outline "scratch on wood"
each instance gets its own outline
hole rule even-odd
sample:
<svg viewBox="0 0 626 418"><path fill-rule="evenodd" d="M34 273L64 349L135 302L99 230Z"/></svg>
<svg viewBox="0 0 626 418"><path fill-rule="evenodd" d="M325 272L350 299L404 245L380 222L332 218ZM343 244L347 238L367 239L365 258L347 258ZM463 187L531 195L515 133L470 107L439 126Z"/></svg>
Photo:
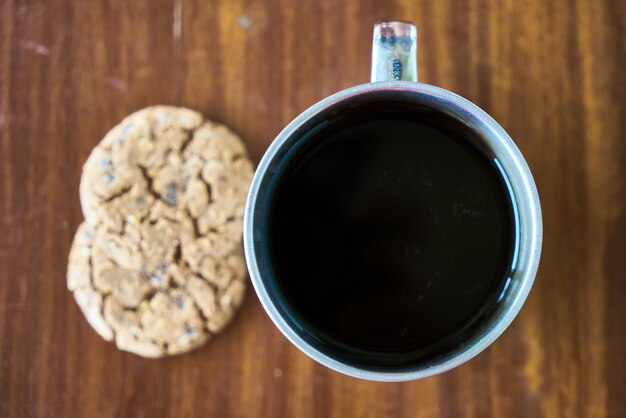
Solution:
<svg viewBox="0 0 626 418"><path fill-rule="evenodd" d="M173 19L173 27L172 29L174 41L177 42L179 41L182 33L182 0L174 0Z"/></svg>
<svg viewBox="0 0 626 418"><path fill-rule="evenodd" d="M242 14L237 17L237 23L240 28L244 30L248 30L250 28L251 24L251 20L249 16L245 14Z"/></svg>
<svg viewBox="0 0 626 418"><path fill-rule="evenodd" d="M51 50L47 47L41 44L37 43L33 41L24 41L24 40L19 43L22 48L28 50L32 51L39 55L44 56L49 56L51 52Z"/></svg>
<svg viewBox="0 0 626 418"><path fill-rule="evenodd" d="M108 77L106 78L107 84L108 84L116 90L125 92L127 89L126 83L122 80L116 77Z"/></svg>

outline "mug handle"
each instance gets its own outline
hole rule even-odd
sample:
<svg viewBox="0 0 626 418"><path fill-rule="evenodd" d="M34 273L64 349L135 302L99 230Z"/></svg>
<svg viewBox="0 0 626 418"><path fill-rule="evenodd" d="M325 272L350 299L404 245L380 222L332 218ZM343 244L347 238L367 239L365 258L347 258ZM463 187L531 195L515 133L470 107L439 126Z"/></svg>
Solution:
<svg viewBox="0 0 626 418"><path fill-rule="evenodd" d="M371 78L370 82L389 81L410 81L417 82L417 30L415 25L409 22L397 21L386 21L376 23L374 27L372 51Z"/></svg>

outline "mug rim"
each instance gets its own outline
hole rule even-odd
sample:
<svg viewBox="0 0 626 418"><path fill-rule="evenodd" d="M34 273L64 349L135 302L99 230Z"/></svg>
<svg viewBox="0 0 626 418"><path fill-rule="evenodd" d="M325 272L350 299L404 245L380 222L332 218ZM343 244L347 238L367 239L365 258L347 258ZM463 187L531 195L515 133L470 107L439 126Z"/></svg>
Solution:
<svg viewBox="0 0 626 418"><path fill-rule="evenodd" d="M415 380L445 372L468 361L483 351L503 333L517 315L526 299L536 276L542 245L542 220L539 199L534 180L526 162L512 139L494 119L476 105L464 98L447 90L429 84L407 81L386 81L358 85L338 92L321 100L300 114L281 131L270 145L260 161L251 183L244 214L243 237L246 262L254 288L265 310L278 328L295 346L314 360L336 371L354 377L376 381L389 382ZM480 125L476 127L482 137L496 144L509 159L508 164L515 170L506 169L507 176L511 177L517 188L524 191L526 217L519 227L519 242L524 245L525 268L521 271L512 273L518 283L511 300L502 310L499 317L493 319L494 324L476 335L459 353L446 353L441 360L428 361L405 371L392 371L372 370L345 363L329 356L305 341L289 324L274 304L264 283L257 262L257 250L254 243L254 218L258 198L262 193L261 184L276 156L299 128L328 108L354 97L375 92L399 92L416 93L435 100L463 113Z"/></svg>

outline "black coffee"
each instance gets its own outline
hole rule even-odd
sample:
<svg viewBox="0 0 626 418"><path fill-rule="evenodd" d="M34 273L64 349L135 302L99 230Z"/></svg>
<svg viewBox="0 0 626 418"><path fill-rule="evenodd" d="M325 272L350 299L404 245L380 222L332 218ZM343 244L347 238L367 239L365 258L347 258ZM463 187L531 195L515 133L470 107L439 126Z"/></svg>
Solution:
<svg viewBox="0 0 626 418"><path fill-rule="evenodd" d="M402 366L440 354L463 342L484 316L496 306L506 284L511 262L515 234L511 202L503 177L476 135L441 113L398 103L375 103L343 111L322 122L297 142L302 145L280 176L270 208L268 226L270 260L277 282L276 294L283 300L280 304L306 339L349 362L374 367Z"/></svg>

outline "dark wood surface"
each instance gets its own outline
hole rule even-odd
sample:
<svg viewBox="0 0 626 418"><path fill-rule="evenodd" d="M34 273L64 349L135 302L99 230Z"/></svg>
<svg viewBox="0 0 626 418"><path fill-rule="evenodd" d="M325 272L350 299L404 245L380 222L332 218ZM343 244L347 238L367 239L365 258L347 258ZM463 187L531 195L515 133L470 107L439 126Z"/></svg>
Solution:
<svg viewBox="0 0 626 418"><path fill-rule="evenodd" d="M234 0L96 0L0 0L0 416L5 417L457 417L626 417L626 2L622 0L578 1L461 0L438 1ZM416 21L420 32L419 62L420 80L460 93L488 111L516 140L535 176L542 202L545 230L543 257L534 289L516 321L494 345L471 362L443 375L409 383L383 384L348 378L318 365L294 348L272 325L251 288L238 318L226 332L194 353L161 360L148 360L120 351L97 336L84 319L65 284L67 257L73 234L82 219L77 192L81 167L93 146L124 116L140 107L160 103L188 106L230 126L244 138L256 162L283 125L311 104L333 92L368 80L372 23L392 18Z"/></svg>

